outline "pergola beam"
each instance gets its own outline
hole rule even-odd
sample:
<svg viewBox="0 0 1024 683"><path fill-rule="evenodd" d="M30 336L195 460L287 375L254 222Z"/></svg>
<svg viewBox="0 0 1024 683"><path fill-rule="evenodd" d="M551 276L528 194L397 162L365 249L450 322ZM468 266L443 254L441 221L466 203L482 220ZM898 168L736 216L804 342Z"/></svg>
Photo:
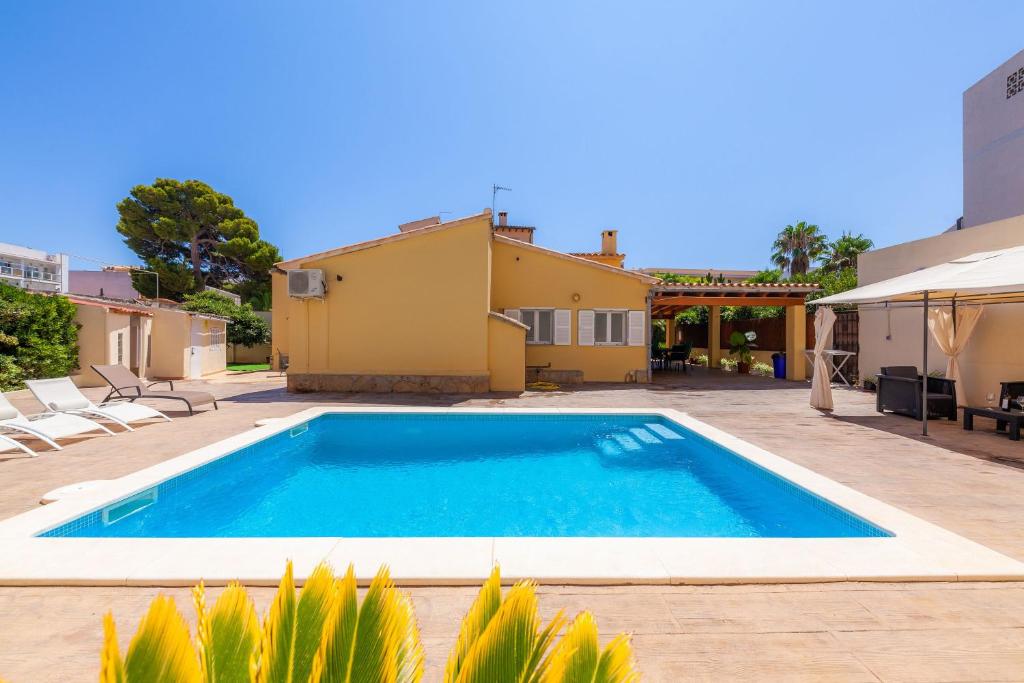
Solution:
<svg viewBox="0 0 1024 683"><path fill-rule="evenodd" d="M765 294L743 294L725 296L701 295L656 296L652 301L652 306L656 309L668 307L687 307L705 305L753 306L786 306L804 302L805 295L784 296Z"/></svg>

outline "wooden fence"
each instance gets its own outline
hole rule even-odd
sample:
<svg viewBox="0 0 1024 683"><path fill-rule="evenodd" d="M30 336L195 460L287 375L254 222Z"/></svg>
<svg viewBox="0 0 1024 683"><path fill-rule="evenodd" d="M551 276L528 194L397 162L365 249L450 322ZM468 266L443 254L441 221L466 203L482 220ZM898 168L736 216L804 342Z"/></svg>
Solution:
<svg viewBox="0 0 1024 683"><path fill-rule="evenodd" d="M753 331L757 334L757 350L776 352L785 350L785 317L774 318L734 321L722 321L721 326L720 344L722 349L729 349L729 336L735 329L742 332ZM833 329L833 340L831 348L849 351L859 355L859 318L857 310L836 312L837 319ZM694 348L707 348L708 338L707 323L677 325L676 329L677 343L683 341L692 341ZM856 354L847 360L842 369L842 373L852 384L859 375L858 358ZM805 348L813 349L815 340L813 315L807 314Z"/></svg>
<svg viewBox="0 0 1024 683"><path fill-rule="evenodd" d="M784 351L786 338L785 317L734 321L721 321L720 345L722 349L729 349L729 337L733 331L747 332L754 331L757 335L756 345L759 350L768 351ZM706 322L705 323L677 325L677 342L690 340L695 348L708 348L708 332ZM807 315L806 348L813 348L814 342L813 316Z"/></svg>

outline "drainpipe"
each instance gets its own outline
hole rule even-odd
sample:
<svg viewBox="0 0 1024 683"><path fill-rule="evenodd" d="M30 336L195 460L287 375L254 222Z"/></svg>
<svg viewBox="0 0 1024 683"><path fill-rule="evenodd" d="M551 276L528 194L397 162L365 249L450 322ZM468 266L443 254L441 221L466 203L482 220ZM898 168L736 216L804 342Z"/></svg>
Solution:
<svg viewBox="0 0 1024 683"><path fill-rule="evenodd" d="M646 342L647 374L649 383L653 379L652 374L652 357L653 321L651 317L652 303L652 296L649 290L646 300Z"/></svg>

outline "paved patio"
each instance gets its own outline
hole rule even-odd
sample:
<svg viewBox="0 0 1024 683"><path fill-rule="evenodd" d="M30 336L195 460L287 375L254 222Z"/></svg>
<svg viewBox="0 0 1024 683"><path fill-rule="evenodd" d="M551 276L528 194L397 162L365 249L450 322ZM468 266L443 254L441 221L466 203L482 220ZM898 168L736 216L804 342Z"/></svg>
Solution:
<svg viewBox="0 0 1024 683"><path fill-rule="evenodd" d="M80 480L120 476L246 429L258 418L288 415L311 405L437 405L557 407L667 407L681 410L838 481L1015 558L1024 560L1024 448L993 432L991 424L980 420L974 433L964 433L957 423L933 423L928 439L920 437L918 422L873 412L873 394L837 390L835 415L821 415L807 406L808 386L699 370L692 375L672 374L649 386L588 385L575 391L521 396L288 395L283 390L283 380L266 374L226 377L202 384L223 398L220 409L110 438L91 438L36 459L0 453L0 519L33 508L44 491ZM606 637L620 630L632 631L640 666L649 680L1024 681L1024 583L834 583L758 586L542 587L543 611L592 609ZM0 588L0 677L12 682L93 680L97 673L102 613L113 609L126 641L151 597L161 591L175 596L187 615L191 610L186 589L132 588ZM472 588L411 588L428 655L427 680L438 680L461 617L474 595ZM254 589L259 609L265 608L273 591ZM37 410L30 397L18 396L13 401L25 410Z"/></svg>

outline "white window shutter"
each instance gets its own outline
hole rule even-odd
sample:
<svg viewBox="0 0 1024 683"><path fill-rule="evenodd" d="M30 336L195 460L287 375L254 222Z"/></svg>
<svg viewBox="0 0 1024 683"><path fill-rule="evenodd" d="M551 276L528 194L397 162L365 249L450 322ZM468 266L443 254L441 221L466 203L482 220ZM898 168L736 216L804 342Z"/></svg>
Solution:
<svg viewBox="0 0 1024 683"><path fill-rule="evenodd" d="M504 309L504 315L518 322L521 322L521 313L519 309Z"/></svg>
<svg viewBox="0 0 1024 683"><path fill-rule="evenodd" d="M568 309L556 309L554 312L554 320L553 343L556 345L571 345L571 311Z"/></svg>
<svg viewBox="0 0 1024 683"><path fill-rule="evenodd" d="M645 311L639 310L632 310L628 312L628 346L642 346L646 345L646 315Z"/></svg>
<svg viewBox="0 0 1024 683"><path fill-rule="evenodd" d="M593 310L578 310L578 320L577 343L581 346L594 346L594 320L595 316Z"/></svg>

